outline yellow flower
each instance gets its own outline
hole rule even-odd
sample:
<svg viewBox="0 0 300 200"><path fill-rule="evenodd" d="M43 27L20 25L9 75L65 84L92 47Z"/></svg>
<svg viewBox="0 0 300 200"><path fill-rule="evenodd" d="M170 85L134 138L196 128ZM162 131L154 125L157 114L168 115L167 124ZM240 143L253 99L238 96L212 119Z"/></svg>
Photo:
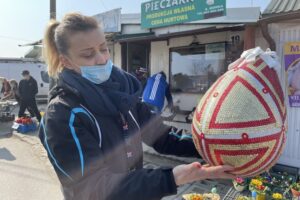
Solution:
<svg viewBox="0 0 300 200"><path fill-rule="evenodd" d="M273 193L272 198L277 200L278 198L278 200L283 198L282 194L278 193Z"/></svg>
<svg viewBox="0 0 300 200"><path fill-rule="evenodd" d="M188 200L203 200L203 195L195 193L190 193L192 194L187 194L183 195L183 199Z"/></svg>
<svg viewBox="0 0 300 200"><path fill-rule="evenodd" d="M250 184L256 186L261 186L262 185L262 181L261 181L257 179L252 179Z"/></svg>

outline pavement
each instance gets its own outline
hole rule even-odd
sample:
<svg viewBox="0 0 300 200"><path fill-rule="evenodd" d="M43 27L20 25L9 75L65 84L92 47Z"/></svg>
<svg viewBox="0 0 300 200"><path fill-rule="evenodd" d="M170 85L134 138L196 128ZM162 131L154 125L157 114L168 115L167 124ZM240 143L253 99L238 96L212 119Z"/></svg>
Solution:
<svg viewBox="0 0 300 200"><path fill-rule="evenodd" d="M29 138L24 140L14 134L13 134L0 137L0 200L36 200L47 199L51 200L58 199L63 199L58 180L48 160L48 159L41 157L39 144L34 144Z"/></svg>
<svg viewBox="0 0 300 200"><path fill-rule="evenodd" d="M37 136L37 132L34 132L23 134L11 130L12 122L0 123L0 200L21 200L26 199L34 200L47 199L51 200L55 199L63 199L60 189L60 184L54 171L47 157L47 154L40 142ZM216 187L222 199L236 199L234 198L224 198L226 194L232 192L231 187L232 185L230 181L214 180L204 180L206 181L197 182L179 187L176 195L166 197L162 200L182 200L182 194L197 192L201 193L208 192L214 187ZM199 159L191 158L182 158L174 156L167 156L158 153L150 147L143 144L144 152L144 168L157 168L161 166L173 166L190 163L194 161L199 161ZM176 117L176 122L166 122L167 124L186 129L188 131L190 131L190 125L183 122L184 117ZM39 110L44 111L45 109L45 105L39 105ZM14 112L15 112L19 109L17 108Z"/></svg>

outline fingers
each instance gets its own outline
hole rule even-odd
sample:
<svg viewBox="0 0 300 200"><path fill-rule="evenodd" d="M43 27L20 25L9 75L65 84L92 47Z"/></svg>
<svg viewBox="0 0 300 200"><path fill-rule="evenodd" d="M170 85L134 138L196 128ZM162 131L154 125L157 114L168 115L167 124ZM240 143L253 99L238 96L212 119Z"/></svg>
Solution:
<svg viewBox="0 0 300 200"><path fill-rule="evenodd" d="M227 165L212 166L208 165L203 165L203 168L205 168L209 170L212 170L218 172L229 172L234 170L234 167Z"/></svg>
<svg viewBox="0 0 300 200"><path fill-rule="evenodd" d="M183 165L185 166L185 170L190 172L195 171L196 171L202 168L202 165L198 162L194 162L189 164Z"/></svg>
<svg viewBox="0 0 300 200"><path fill-rule="evenodd" d="M217 171L230 171L234 170L234 167L227 165L220 165L218 166L214 166Z"/></svg>
<svg viewBox="0 0 300 200"><path fill-rule="evenodd" d="M209 166L205 165L207 166L203 166L203 170L205 171L205 177L209 179L233 179L237 176L234 175L229 172L234 170L234 167L226 165L214 166Z"/></svg>
<svg viewBox="0 0 300 200"><path fill-rule="evenodd" d="M232 179L236 178L236 176L232 174L228 173L234 169L233 167L227 165L217 166L202 165L198 162L194 162L189 164L176 166L173 170L175 181L177 185L181 185L183 184L206 179Z"/></svg>
<svg viewBox="0 0 300 200"><path fill-rule="evenodd" d="M191 166L198 168L199 169L203 166L198 162L194 162L190 164L193 165Z"/></svg>
<svg viewBox="0 0 300 200"><path fill-rule="evenodd" d="M201 165L205 168L214 168L218 170L229 171L233 171L234 169L235 168L229 165L222 165L212 166L208 164L204 164L206 165Z"/></svg>

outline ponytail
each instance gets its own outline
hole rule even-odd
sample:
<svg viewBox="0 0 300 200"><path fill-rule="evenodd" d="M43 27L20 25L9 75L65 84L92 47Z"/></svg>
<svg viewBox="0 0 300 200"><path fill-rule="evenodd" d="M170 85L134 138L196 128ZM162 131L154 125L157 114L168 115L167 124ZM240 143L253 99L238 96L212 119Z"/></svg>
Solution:
<svg viewBox="0 0 300 200"><path fill-rule="evenodd" d="M49 76L53 77L57 77L58 72L60 72L61 71L63 67L59 59L59 53L56 45L55 38L55 31L59 24L60 23L54 20L51 20L46 29L46 30L43 41L43 55L46 62L48 66L48 72Z"/></svg>

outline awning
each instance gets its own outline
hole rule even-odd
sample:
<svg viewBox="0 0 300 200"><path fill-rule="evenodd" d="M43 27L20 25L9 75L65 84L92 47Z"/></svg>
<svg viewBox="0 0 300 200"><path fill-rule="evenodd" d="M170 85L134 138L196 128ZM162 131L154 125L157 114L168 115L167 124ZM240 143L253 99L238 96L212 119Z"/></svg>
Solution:
<svg viewBox="0 0 300 200"><path fill-rule="evenodd" d="M120 42L120 43L124 42L128 42L151 41L156 41L167 40L171 38L178 37L188 36L192 35L219 32L227 31L231 30L232 31L240 31L244 30L245 26L244 24L233 24L231 25L214 25L205 28L192 30L177 32L165 34L155 35L156 34L152 32L150 33L130 34L119 34L114 37L114 41Z"/></svg>
<svg viewBox="0 0 300 200"><path fill-rule="evenodd" d="M155 33L151 32L147 33L143 33L131 34L120 34L114 35L116 36L112 39L115 41L121 42L132 41L139 41L148 40L152 38L152 39L156 38Z"/></svg>
<svg viewBox="0 0 300 200"><path fill-rule="evenodd" d="M24 57L27 58L41 59L42 55L42 47L40 46L33 46L33 48L32 48L26 53Z"/></svg>
<svg viewBox="0 0 300 200"><path fill-rule="evenodd" d="M30 46L42 45L42 39L39 40L31 43L18 45L19 47Z"/></svg>

